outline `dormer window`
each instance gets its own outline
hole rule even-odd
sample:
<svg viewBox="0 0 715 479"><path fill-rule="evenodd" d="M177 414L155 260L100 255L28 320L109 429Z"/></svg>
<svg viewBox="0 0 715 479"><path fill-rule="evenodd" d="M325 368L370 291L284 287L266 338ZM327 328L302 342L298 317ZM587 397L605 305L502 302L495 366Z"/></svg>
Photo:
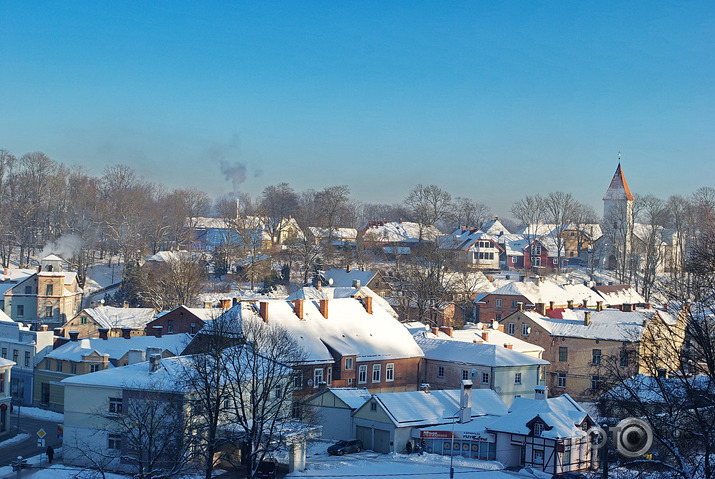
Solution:
<svg viewBox="0 0 715 479"><path fill-rule="evenodd" d="M539 422L535 422L537 423L534 423L533 431L533 435L537 437L541 437L544 431L544 424Z"/></svg>

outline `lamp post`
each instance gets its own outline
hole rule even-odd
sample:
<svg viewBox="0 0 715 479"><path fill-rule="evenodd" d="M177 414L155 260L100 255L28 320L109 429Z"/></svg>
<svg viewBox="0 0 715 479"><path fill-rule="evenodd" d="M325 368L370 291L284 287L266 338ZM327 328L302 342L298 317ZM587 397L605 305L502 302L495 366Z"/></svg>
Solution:
<svg viewBox="0 0 715 479"><path fill-rule="evenodd" d="M460 407L455 414L457 416L453 418L452 425L451 437L450 456L450 479L454 478L453 458L454 442L455 428L455 424L459 417L459 415L464 408Z"/></svg>

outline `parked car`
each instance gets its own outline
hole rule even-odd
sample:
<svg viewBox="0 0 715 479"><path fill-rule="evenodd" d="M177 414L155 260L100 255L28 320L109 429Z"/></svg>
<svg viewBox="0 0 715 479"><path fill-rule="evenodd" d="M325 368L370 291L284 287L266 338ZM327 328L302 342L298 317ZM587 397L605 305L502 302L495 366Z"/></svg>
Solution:
<svg viewBox="0 0 715 479"><path fill-rule="evenodd" d="M332 455L342 455L347 453L360 452L364 449L362 441L357 439L353 439L351 440L342 440L328 447L328 453Z"/></svg>
<svg viewBox="0 0 715 479"><path fill-rule="evenodd" d="M263 459L258 466L254 477L264 479L275 479L276 477L278 465L276 459Z"/></svg>
<svg viewBox="0 0 715 479"><path fill-rule="evenodd" d="M577 472L566 472L558 474L552 476L552 479L588 479L588 477L584 474Z"/></svg>

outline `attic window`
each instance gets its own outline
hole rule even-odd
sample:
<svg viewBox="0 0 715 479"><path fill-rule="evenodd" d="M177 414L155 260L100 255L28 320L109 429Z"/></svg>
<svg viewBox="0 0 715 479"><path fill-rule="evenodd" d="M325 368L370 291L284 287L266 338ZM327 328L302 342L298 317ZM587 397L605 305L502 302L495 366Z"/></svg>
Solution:
<svg viewBox="0 0 715 479"><path fill-rule="evenodd" d="M536 422L534 425L533 430L533 435L537 437L540 437L543 433L544 429L544 425L540 422Z"/></svg>

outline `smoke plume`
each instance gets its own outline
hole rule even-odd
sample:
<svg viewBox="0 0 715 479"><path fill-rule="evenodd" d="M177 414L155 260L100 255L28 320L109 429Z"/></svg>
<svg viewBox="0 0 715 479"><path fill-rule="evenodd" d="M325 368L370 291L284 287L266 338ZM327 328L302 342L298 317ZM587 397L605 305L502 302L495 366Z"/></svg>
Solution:
<svg viewBox="0 0 715 479"><path fill-rule="evenodd" d="M39 254L39 258L41 259L52 254L56 255L66 260L70 259L80 252L82 245L82 241L78 235L63 235L54 242L48 243Z"/></svg>
<svg viewBox="0 0 715 479"><path fill-rule="evenodd" d="M235 164L230 164L222 160L220 163L221 172L225 175L227 181L232 181L234 193L238 191L238 186L246 180L246 166L239 162L233 163Z"/></svg>

